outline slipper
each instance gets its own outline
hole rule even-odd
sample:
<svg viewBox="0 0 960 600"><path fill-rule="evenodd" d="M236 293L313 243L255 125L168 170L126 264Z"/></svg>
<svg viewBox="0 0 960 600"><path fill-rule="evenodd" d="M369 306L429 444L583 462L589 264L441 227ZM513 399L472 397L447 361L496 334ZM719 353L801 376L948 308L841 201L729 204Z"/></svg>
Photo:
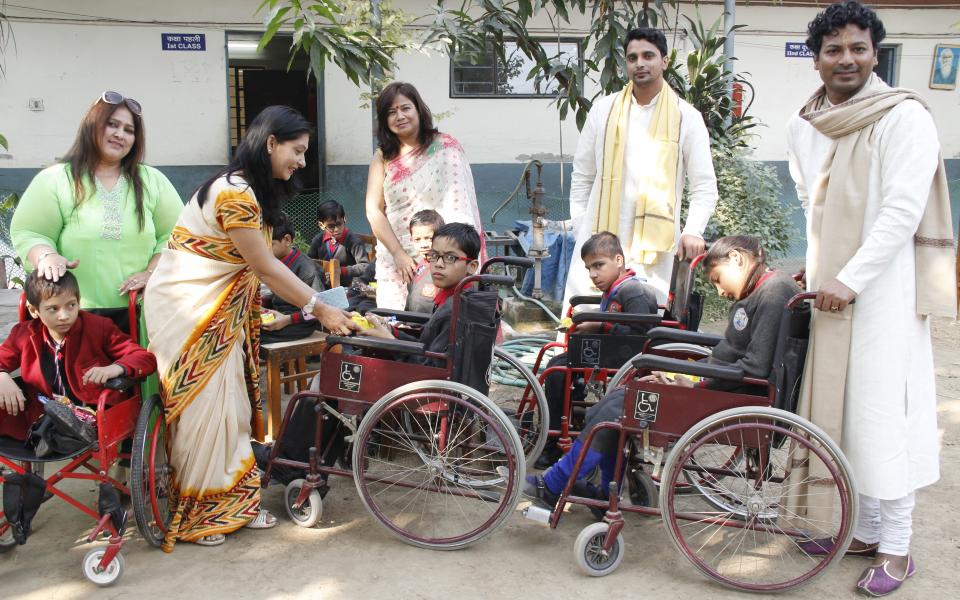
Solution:
<svg viewBox="0 0 960 600"><path fill-rule="evenodd" d="M213 534L211 535L205 536L193 542L198 545L205 546L218 546L223 544L226 540L225 534Z"/></svg>
<svg viewBox="0 0 960 600"><path fill-rule="evenodd" d="M261 509L256 517L248 523L245 527L253 529L268 529L274 527L277 523L277 519L268 511L264 509Z"/></svg>
<svg viewBox="0 0 960 600"><path fill-rule="evenodd" d="M810 556L826 556L832 552L836 544L835 538L830 537L826 538L801 540L796 543L801 551ZM880 543L867 544L864 548L857 550L853 550L849 549L845 552L845 556L857 556L871 558L875 557Z"/></svg>

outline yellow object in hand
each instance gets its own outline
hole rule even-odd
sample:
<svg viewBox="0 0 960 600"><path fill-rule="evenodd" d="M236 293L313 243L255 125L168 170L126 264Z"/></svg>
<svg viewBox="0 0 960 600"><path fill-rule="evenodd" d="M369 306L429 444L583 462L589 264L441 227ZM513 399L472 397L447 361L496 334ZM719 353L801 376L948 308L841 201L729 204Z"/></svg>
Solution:
<svg viewBox="0 0 960 600"><path fill-rule="evenodd" d="M563 329L568 329L572 327L573 323L573 322L571 317L566 317L561 320L560 327Z"/></svg>
<svg viewBox="0 0 960 600"><path fill-rule="evenodd" d="M351 320L358 324L361 328L361 329L365 330L374 328L374 325L370 323L368 319L358 313L354 312L351 315Z"/></svg>
<svg viewBox="0 0 960 600"><path fill-rule="evenodd" d="M269 312L265 312L261 314L261 324L268 324L273 322L277 319L274 314Z"/></svg>

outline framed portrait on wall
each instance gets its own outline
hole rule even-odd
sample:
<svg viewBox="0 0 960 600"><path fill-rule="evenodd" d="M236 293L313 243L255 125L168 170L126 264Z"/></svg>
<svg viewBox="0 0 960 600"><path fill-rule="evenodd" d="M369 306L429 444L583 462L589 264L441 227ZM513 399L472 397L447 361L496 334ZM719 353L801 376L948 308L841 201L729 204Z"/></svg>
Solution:
<svg viewBox="0 0 960 600"><path fill-rule="evenodd" d="M935 89L951 90L957 88L958 71L960 68L960 45L936 44L934 51L929 87Z"/></svg>

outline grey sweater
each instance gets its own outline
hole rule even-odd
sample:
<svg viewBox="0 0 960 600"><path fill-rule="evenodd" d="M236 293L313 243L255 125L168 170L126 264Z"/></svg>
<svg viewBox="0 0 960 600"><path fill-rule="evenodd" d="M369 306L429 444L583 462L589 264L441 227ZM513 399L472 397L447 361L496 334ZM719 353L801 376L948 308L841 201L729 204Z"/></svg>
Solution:
<svg viewBox="0 0 960 600"><path fill-rule="evenodd" d="M788 300L802 290L789 274L773 271L746 297L738 301L731 307L728 324L723 339L714 349L708 363L741 367L746 375L758 378L767 378L771 371L781 319ZM703 385L713 389L733 389L741 386L735 382L709 379Z"/></svg>

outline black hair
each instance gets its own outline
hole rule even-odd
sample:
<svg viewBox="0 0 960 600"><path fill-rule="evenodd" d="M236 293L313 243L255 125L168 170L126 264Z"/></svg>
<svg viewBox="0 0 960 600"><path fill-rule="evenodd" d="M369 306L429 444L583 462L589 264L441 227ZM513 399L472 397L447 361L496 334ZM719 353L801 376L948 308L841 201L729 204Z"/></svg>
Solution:
<svg viewBox="0 0 960 600"><path fill-rule="evenodd" d="M446 223L434 232L434 242L439 238L450 238L464 254L472 260L478 259L481 246L481 242L480 237L476 229L468 223Z"/></svg>
<svg viewBox="0 0 960 600"><path fill-rule="evenodd" d="M320 204L317 208L317 220L321 222L331 219L341 219L345 218L345 208L338 202L331 199Z"/></svg>
<svg viewBox="0 0 960 600"><path fill-rule="evenodd" d="M275 179L267 144L269 137L273 135L278 143L286 142L312 132L312 125L295 109L285 106L268 106L252 120L228 165L209 178L197 191L198 204L202 207L207 200L211 186L219 178L226 175L229 182L231 176L241 174L252 190L261 209L264 223L273 226L277 224L283 203L293 197L299 189L299 182L295 175L286 181Z"/></svg>
<svg viewBox="0 0 960 600"><path fill-rule="evenodd" d="M392 160L398 156L401 144L399 139L388 127L388 113L398 95L403 95L412 102L418 114L419 126L417 140L421 150L425 150L439 132L433 125L432 114L429 108L413 85L405 82L392 82L382 89L376 100L377 126L377 134L378 146L386 160Z"/></svg>
<svg viewBox="0 0 960 600"><path fill-rule="evenodd" d="M272 232L272 239L276 241L281 241L285 235L289 235L292 241L295 236L295 231L294 226L289 217L286 213L280 211L278 221L273 225Z"/></svg>
<svg viewBox="0 0 960 600"><path fill-rule="evenodd" d="M880 42L887 36L882 22L872 9L853 0L848 0L841 3L832 4L820 13L808 24L806 45L815 55L819 55L822 45L823 37L844 27L849 24L854 24L862 29L866 29L870 31L873 48L875 52Z"/></svg>
<svg viewBox="0 0 960 600"><path fill-rule="evenodd" d="M60 276L59 280L54 282L40 275L38 271L34 270L28 275L24 284L24 289L27 301L32 307L39 308L40 302L62 293L72 293L80 300L80 290L78 282L74 274L69 271Z"/></svg>
<svg viewBox="0 0 960 600"><path fill-rule="evenodd" d="M767 257L759 237L747 235L733 235L720 238L711 244L703 259L704 268L708 272L719 263L728 261L730 252L735 251L750 257L756 262L749 275L744 290L753 290L760 278L767 269Z"/></svg>
<svg viewBox="0 0 960 600"><path fill-rule="evenodd" d="M592 235L584 244L581 249L581 258L585 260L588 255L595 254L612 258L618 255L623 256L624 254L621 243L618 237L609 231L603 231Z"/></svg>
<svg viewBox="0 0 960 600"><path fill-rule="evenodd" d="M408 230L412 230L413 227L418 226L428 225L433 227L435 231L446 224L443 218L437 211L430 209L427 209L416 212L411 218L408 226Z"/></svg>
<svg viewBox="0 0 960 600"><path fill-rule="evenodd" d="M646 40L658 49L662 57L666 57L668 52L666 37L662 31L652 28L641 28L643 27L629 30L623 43L623 49L625 54L631 41Z"/></svg>

